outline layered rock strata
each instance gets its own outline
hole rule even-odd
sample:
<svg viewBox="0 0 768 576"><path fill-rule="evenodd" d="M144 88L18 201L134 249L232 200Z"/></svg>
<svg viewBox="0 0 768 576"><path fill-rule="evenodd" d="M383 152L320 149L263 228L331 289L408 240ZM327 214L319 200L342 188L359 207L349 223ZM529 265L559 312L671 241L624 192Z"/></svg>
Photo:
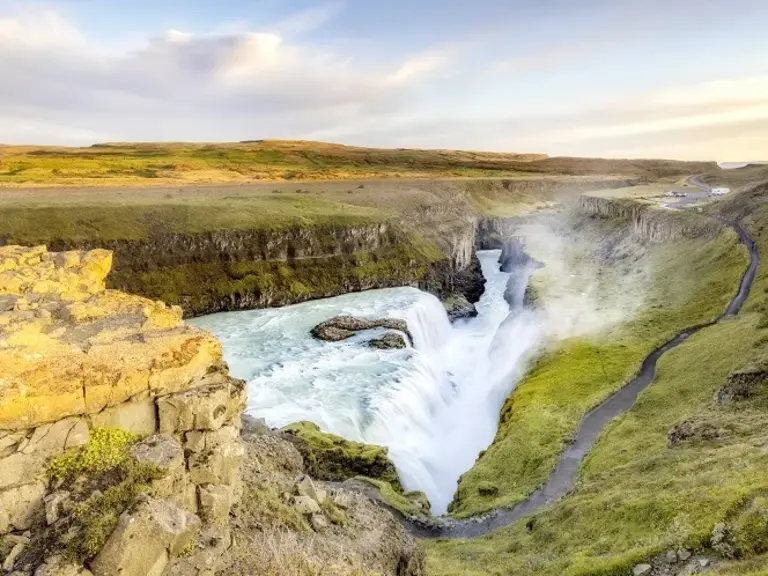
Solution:
<svg viewBox="0 0 768 576"><path fill-rule="evenodd" d="M105 288L105 279L111 267L112 253L102 250L50 253L43 247L0 246L0 538L21 545L14 557L5 556L6 568L20 574L80 574L138 576L167 574L190 575L214 574L223 552L229 547L228 510L240 497L240 464L244 452L238 435L246 394L244 382L231 378L222 360L220 344L212 335L182 323L182 309ZM137 465L154 469L153 481L123 513L100 551L78 566L49 551L37 557L23 549L34 548L37 535L56 533L68 510L68 495L60 491L50 472L51 462L90 446L101 430L117 430L142 440L131 447L129 457Z"/></svg>

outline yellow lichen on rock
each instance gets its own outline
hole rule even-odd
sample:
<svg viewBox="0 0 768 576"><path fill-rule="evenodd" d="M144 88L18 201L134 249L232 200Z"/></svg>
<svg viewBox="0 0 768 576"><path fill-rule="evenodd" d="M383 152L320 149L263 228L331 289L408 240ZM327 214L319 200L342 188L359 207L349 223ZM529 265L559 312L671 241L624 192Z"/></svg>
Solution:
<svg viewBox="0 0 768 576"><path fill-rule="evenodd" d="M221 363L221 346L211 334L183 324L181 309L105 288L105 280L112 262L112 254L107 251L48 253L44 246L32 247L0 246L0 429L24 429L71 416L96 412L143 394L160 395L184 390L193 380L203 377L210 368Z"/></svg>

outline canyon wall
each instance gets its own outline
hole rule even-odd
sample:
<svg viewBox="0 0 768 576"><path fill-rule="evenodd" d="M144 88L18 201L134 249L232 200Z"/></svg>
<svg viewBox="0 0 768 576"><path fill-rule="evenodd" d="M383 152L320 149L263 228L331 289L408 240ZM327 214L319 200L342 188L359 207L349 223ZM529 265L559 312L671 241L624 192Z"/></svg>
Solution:
<svg viewBox="0 0 768 576"><path fill-rule="evenodd" d="M579 200L579 208L583 213L600 218L613 219L626 219L630 221L633 235L642 240L654 243L664 242L684 238L696 238L704 236L712 237L720 231L722 226L711 219L692 212L667 209L626 199L582 195Z"/></svg>

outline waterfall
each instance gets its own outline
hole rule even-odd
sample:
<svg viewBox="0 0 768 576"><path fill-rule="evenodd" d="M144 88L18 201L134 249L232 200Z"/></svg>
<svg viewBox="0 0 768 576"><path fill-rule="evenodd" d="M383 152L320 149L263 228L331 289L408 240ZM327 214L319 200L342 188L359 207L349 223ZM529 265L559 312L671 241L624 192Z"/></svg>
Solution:
<svg viewBox="0 0 768 576"><path fill-rule="evenodd" d="M312 420L326 430L353 440L386 445L407 490L425 490L437 514L444 512L454 493L458 477L472 466L478 453L492 442L497 426L500 408L519 376L526 359L539 341L539 323L533 311L511 310L504 297L508 284L515 287L516 302L521 300L529 272L515 268L514 275L499 271L499 250L478 253L487 283L484 295L477 304L478 317L451 323L439 299L413 288L376 290L274 309L218 314L196 320L197 325L213 330L223 342L225 357L235 375L249 381L249 411L264 418L275 427L301 420ZM310 327L339 313L370 317L394 316L407 320L414 346L404 350L372 350L365 345L366 334L347 342L333 343L318 342L309 336Z"/></svg>

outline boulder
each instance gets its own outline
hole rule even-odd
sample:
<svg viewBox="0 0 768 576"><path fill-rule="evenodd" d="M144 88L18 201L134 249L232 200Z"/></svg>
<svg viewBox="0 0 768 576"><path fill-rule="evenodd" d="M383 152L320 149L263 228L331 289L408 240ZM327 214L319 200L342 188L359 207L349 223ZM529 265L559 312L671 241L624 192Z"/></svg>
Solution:
<svg viewBox="0 0 768 576"><path fill-rule="evenodd" d="M92 576L91 572L81 565L67 560L63 557L59 555L55 555L46 559L44 563L35 570L34 576Z"/></svg>
<svg viewBox="0 0 768 576"><path fill-rule="evenodd" d="M728 404L745 400L757 395L765 386L768 381L768 357L761 357L746 366L733 372L728 376L726 384L715 393L715 401L720 404Z"/></svg>
<svg viewBox="0 0 768 576"><path fill-rule="evenodd" d="M44 504L43 499L46 492L46 486L41 480L33 483L8 489L0 492L0 535L12 529L25 530L31 527L38 512L42 512Z"/></svg>
<svg viewBox="0 0 768 576"><path fill-rule="evenodd" d="M60 455L65 449L83 445L89 441L89 432L87 424L83 419L75 418L68 418L55 423L41 426L34 429L29 437L22 440L16 445L16 451L0 460L0 490L34 482L39 478L44 471L50 458Z"/></svg>
<svg viewBox="0 0 768 576"><path fill-rule="evenodd" d="M244 454L243 447L239 440L210 449L206 446L205 451L190 454L188 460L188 468L191 481L198 485L205 484L233 484L238 480L240 464Z"/></svg>
<svg viewBox="0 0 768 576"><path fill-rule="evenodd" d="M241 431L242 435L255 436L263 435L271 433L271 429L263 418L257 418L247 414L243 414L241 418Z"/></svg>
<svg viewBox="0 0 768 576"><path fill-rule="evenodd" d="M325 530L330 527L330 523L326 517L322 514L313 514L310 519L310 523L313 529L317 532L321 532Z"/></svg>
<svg viewBox="0 0 768 576"><path fill-rule="evenodd" d="M227 560L226 555L232 543L229 527L225 525L205 525L198 539L197 544L190 554L182 556L172 561L164 576L214 576L220 571L222 566Z"/></svg>
<svg viewBox="0 0 768 576"><path fill-rule="evenodd" d="M476 317L478 312L474 304L471 304L463 294L452 294L442 301L451 322L461 319Z"/></svg>
<svg viewBox="0 0 768 576"><path fill-rule="evenodd" d="M400 333L390 332L379 338L373 339L367 342L369 347L380 349L403 349L407 347L407 344L404 338Z"/></svg>
<svg viewBox="0 0 768 576"><path fill-rule="evenodd" d="M685 441L711 441L719 438L727 434L727 430L720 429L708 422L698 422L690 420L686 420L674 426L668 431L667 438L668 447L672 448Z"/></svg>
<svg viewBox="0 0 768 576"><path fill-rule="evenodd" d="M294 496L292 499L292 506L301 514L309 515L312 514L320 514L321 509L317 501L307 496Z"/></svg>
<svg viewBox="0 0 768 576"><path fill-rule="evenodd" d="M30 540L26 539L20 539L13 543L12 548L3 561L2 568L6 573L12 571L18 557L23 553Z"/></svg>
<svg viewBox="0 0 768 576"><path fill-rule="evenodd" d="M305 496L311 498L319 504L321 504L327 499L327 493L323 490L317 489L310 477L305 475L297 483L295 487L295 491L298 496Z"/></svg>
<svg viewBox="0 0 768 576"><path fill-rule="evenodd" d="M157 399L160 424L160 431L168 433L198 430L217 430L242 412L245 406L247 392L244 381L227 378L223 381Z"/></svg>
<svg viewBox="0 0 768 576"><path fill-rule="evenodd" d="M130 452L133 458L140 464L153 466L162 473L160 477L153 480L151 484L151 494L156 497L168 499L191 510L187 505L188 476L186 472L186 465L183 448L175 438L167 434L156 434L132 446Z"/></svg>
<svg viewBox="0 0 768 576"><path fill-rule="evenodd" d="M44 499L46 522L49 525L55 524L59 519L63 510L70 501L70 492L66 491L57 491L47 495Z"/></svg>
<svg viewBox="0 0 768 576"><path fill-rule="evenodd" d="M199 513L204 521L213 524L225 524L229 518L229 514L232 503L232 488L227 485L210 485L198 486Z"/></svg>
<svg viewBox="0 0 768 576"><path fill-rule="evenodd" d="M176 557L191 543L196 539L202 523L198 517L169 502L146 497L140 500L134 507L121 515L117 526L96 558L91 564L91 570L95 576L160 576L172 558Z"/></svg>
<svg viewBox="0 0 768 576"><path fill-rule="evenodd" d="M633 576L648 576L652 573L653 567L649 564L639 564L634 567L632 572Z"/></svg>

